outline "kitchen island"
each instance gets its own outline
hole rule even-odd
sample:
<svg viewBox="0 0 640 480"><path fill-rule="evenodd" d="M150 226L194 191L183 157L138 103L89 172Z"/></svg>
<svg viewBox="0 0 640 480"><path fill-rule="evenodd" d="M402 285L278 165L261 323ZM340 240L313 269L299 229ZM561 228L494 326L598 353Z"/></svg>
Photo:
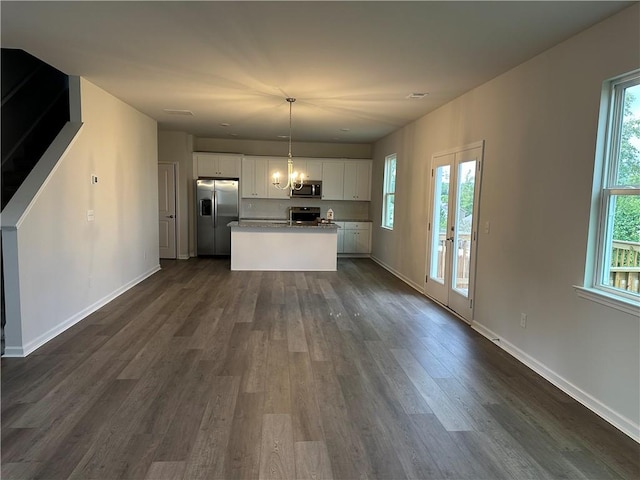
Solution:
<svg viewBox="0 0 640 480"><path fill-rule="evenodd" d="M231 230L231 270L284 271L337 271L337 232L339 227L334 224L298 224L285 221L275 222L261 222L240 220L228 223Z"/></svg>

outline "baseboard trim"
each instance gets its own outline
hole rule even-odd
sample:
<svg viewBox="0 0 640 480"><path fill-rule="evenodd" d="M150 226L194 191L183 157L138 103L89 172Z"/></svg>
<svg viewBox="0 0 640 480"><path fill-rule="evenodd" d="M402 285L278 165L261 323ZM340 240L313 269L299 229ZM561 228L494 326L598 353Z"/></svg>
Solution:
<svg viewBox="0 0 640 480"><path fill-rule="evenodd" d="M388 265L378 258L372 255L370 258L376 263L386 270L388 271L411 287L418 291L420 293L424 295L424 288L416 283L410 280L410 279L399 272L392 267Z"/></svg>
<svg viewBox="0 0 640 480"><path fill-rule="evenodd" d="M25 345L21 346L6 346L5 349L4 357L25 357L32 353L40 347L102 307L145 279L158 272L161 268L159 264L151 269L119 288L99 300L38 337Z"/></svg>
<svg viewBox="0 0 640 480"><path fill-rule="evenodd" d="M640 425L634 423L629 419L613 410L605 405L597 399L570 382L525 352L501 337L490 329L476 321L471 324L472 328L508 353L516 359L530 368L558 388L637 442L640 443Z"/></svg>

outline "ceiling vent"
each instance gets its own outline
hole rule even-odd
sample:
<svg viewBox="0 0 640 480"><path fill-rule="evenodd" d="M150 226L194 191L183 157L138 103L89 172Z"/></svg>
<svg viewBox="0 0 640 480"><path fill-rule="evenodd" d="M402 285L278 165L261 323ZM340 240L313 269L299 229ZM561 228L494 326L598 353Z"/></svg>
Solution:
<svg viewBox="0 0 640 480"><path fill-rule="evenodd" d="M405 98L410 99L420 99L424 98L429 95L429 93L425 93L415 92L410 94Z"/></svg>
<svg viewBox="0 0 640 480"><path fill-rule="evenodd" d="M175 115L192 116L194 115L192 111L188 110L174 109L163 109L164 112L171 115Z"/></svg>

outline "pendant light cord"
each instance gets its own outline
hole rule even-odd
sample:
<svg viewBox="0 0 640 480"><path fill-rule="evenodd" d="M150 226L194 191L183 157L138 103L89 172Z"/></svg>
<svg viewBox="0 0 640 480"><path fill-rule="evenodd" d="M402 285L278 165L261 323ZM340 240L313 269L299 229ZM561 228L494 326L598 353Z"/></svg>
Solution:
<svg viewBox="0 0 640 480"><path fill-rule="evenodd" d="M291 154L292 146L292 105L296 100L295 98L289 97L285 99L289 102L290 107L289 118L289 141L288 158L291 159L292 157L292 152Z"/></svg>

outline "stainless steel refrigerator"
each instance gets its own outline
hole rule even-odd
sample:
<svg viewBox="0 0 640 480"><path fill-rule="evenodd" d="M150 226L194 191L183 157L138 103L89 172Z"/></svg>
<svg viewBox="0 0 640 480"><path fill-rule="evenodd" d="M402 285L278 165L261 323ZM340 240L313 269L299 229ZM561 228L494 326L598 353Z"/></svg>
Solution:
<svg viewBox="0 0 640 480"><path fill-rule="evenodd" d="M197 255L231 255L231 231L227 224L232 221L238 220L239 204L238 180L197 179L196 184L196 201Z"/></svg>

